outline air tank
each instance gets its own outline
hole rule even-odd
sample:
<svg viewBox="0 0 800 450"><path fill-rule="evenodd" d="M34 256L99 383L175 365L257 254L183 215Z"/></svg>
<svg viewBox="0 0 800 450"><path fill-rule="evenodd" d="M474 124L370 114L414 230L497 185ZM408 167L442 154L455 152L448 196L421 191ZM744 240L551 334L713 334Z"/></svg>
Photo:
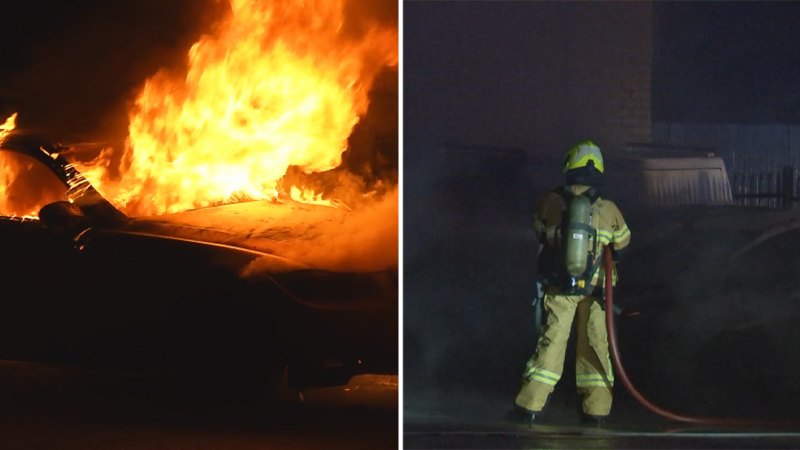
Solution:
<svg viewBox="0 0 800 450"><path fill-rule="evenodd" d="M565 257L566 269L569 275L573 277L577 277L583 274L586 270L592 228L591 225L591 203L588 197L584 195L578 195L571 198L568 208L568 219L565 236Z"/></svg>

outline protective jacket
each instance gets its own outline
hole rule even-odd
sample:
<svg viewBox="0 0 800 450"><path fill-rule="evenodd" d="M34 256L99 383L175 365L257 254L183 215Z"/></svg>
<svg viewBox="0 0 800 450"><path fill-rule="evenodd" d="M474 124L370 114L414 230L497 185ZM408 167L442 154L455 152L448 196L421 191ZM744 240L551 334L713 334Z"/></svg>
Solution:
<svg viewBox="0 0 800 450"><path fill-rule="evenodd" d="M616 204L597 195L592 188L582 185L572 185L558 188L546 194L540 201L534 220L534 230L542 247L538 263L539 271L546 279L551 293L578 294L590 294L600 287L604 278L604 270L601 263L603 250L607 245L613 245L612 250L617 255L627 247L630 241L630 232ZM596 231L589 250L590 260L583 278L584 284L577 290L565 285L564 256L565 237L564 226L568 220L567 209L570 197L576 195L588 195L591 201L591 226ZM612 275L614 284L617 280L616 269Z"/></svg>

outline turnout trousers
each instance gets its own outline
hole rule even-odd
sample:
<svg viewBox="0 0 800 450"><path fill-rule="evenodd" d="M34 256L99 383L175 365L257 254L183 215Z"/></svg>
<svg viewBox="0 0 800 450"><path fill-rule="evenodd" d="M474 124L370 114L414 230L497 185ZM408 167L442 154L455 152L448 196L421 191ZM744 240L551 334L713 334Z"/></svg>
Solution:
<svg viewBox="0 0 800 450"><path fill-rule="evenodd" d="M582 295L562 295L546 294L543 300L544 307L547 312L547 318L542 334L539 338L535 352L526 365L521 388L515 400L516 405L530 411L538 412L543 409L549 396L562 375L566 349L574 318L577 317L576 336L576 384L578 393L582 395L582 408L584 413L595 416L605 416L609 414L612 402L613 370L609 356L607 333L605 321L605 312L601 307L596 298Z"/></svg>

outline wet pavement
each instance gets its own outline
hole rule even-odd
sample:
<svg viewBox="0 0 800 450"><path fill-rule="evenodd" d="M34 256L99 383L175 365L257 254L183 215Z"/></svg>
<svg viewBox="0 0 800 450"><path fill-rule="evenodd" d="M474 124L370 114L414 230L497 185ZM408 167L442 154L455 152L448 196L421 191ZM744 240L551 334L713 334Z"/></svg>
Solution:
<svg viewBox="0 0 800 450"><path fill-rule="evenodd" d="M602 428L580 423L576 409L576 403L570 394L557 390L540 421L530 426L511 416L512 407L510 399L496 395L454 390L450 392L420 392L410 401L406 400L403 430L403 449L512 449L535 448L572 449L800 449L800 421L789 420L772 426L696 426L671 422L654 415L624 394L617 395L613 412Z"/></svg>
<svg viewBox="0 0 800 450"><path fill-rule="evenodd" d="M312 449L326 448L343 449L396 449L398 444L397 385L383 379L351 384L348 391L342 388L308 390L303 393L304 403L285 398L280 401L266 401L255 394L251 398L230 394L221 389L200 390L187 380L176 379L157 372L137 372L6 361L0 361L0 449Z"/></svg>

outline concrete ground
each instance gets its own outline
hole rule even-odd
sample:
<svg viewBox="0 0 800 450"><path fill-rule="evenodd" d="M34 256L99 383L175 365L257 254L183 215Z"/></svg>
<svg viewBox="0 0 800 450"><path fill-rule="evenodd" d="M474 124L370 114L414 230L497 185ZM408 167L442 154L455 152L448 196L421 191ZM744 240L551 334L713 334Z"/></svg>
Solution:
<svg viewBox="0 0 800 450"><path fill-rule="evenodd" d="M212 388L205 391L185 388L183 380L172 379L162 374L0 361L0 448L15 449L306 449L330 448L351 449L395 449L398 441L397 390L396 380L356 383L345 389L310 390L304 393L304 403L270 403L263 400L229 396Z"/></svg>
<svg viewBox="0 0 800 450"><path fill-rule="evenodd" d="M541 421L529 426L510 416L513 398L507 398L492 394L477 395L473 392L460 391L442 392L417 392L404 409L403 449L516 449L520 448L659 449L800 449L800 421L777 424L770 426L695 426L667 421L653 414L637 403L618 386L613 411L602 428L581 424L578 417L574 395L559 386L553 395Z"/></svg>

